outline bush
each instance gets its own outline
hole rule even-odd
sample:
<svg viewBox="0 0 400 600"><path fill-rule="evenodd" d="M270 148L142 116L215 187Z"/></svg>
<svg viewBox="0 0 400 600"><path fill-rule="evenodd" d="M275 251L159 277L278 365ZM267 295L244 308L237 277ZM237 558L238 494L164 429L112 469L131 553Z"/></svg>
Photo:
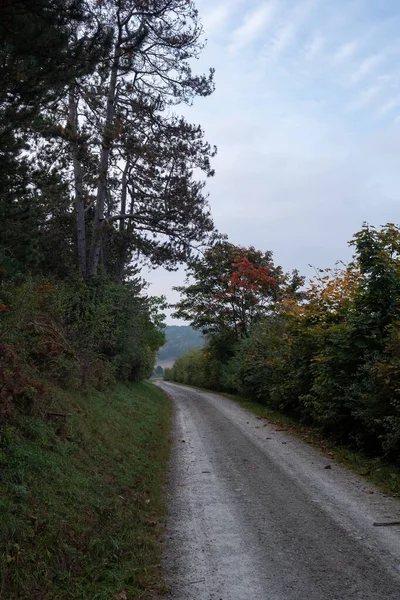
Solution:
<svg viewBox="0 0 400 600"><path fill-rule="evenodd" d="M35 380L49 379L66 387L78 387L89 385L102 390L116 381L135 381L147 378L152 374L156 352L164 340L159 316L152 300L139 295L140 288L132 284L122 286L103 278L94 278L88 281L79 279L57 282L29 279L20 284L4 283L0 289L0 304L1 316L0 343L3 349L0 367L1 403L0 412L5 414L25 404L25 409L35 404L35 399L40 397L40 385L35 385Z"/></svg>
<svg viewBox="0 0 400 600"><path fill-rule="evenodd" d="M248 334L235 341L217 334L212 335L203 351L180 358L170 373L174 380L219 390L231 391L259 400L272 408L287 412L299 419L318 426L324 433L338 441L376 455L385 455L399 461L400 449L400 248L400 228L391 223L379 230L366 226L354 237L355 254L353 263L343 267L321 270L303 295L282 296L267 315L253 324Z"/></svg>

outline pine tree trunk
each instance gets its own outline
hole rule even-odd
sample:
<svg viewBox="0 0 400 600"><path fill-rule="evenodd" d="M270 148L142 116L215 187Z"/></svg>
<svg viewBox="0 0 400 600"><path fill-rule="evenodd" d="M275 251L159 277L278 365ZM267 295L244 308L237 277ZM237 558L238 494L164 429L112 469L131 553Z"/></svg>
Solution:
<svg viewBox="0 0 400 600"><path fill-rule="evenodd" d="M79 145L77 139L78 132L77 101L75 95L75 87L71 86L69 92L69 112L68 123L71 133L71 148L73 160L74 184L74 195L77 230L77 244L79 269L84 278L86 275L86 240L85 217L83 194L83 174L82 165L79 159Z"/></svg>
<svg viewBox="0 0 400 600"><path fill-rule="evenodd" d="M120 46L120 42L118 42L115 49L114 55L113 66L111 72L107 100L107 105L106 118L102 138L102 145L100 154L98 178L98 185L92 238L91 242L90 257L88 273L91 277L97 273L102 243L101 239L104 220L104 213L106 194L106 189L109 164L109 160L113 133L112 128L115 115L115 107L117 80L119 68L119 62L121 53Z"/></svg>
<svg viewBox="0 0 400 600"><path fill-rule="evenodd" d="M121 186L121 203L120 214L122 215L126 214L127 187L127 178L129 167L129 161L127 161L122 175ZM120 218L119 229L120 233L124 232L125 226L125 220Z"/></svg>
<svg viewBox="0 0 400 600"><path fill-rule="evenodd" d="M120 218L119 227L119 231L121 238L121 246L119 254L116 269L117 282L122 283L123 281L124 271L126 263L129 244L126 233L125 228L125 220ZM120 211L121 215L126 214L127 188L127 177L129 166L129 161L127 161L122 175L121 187L121 204Z"/></svg>

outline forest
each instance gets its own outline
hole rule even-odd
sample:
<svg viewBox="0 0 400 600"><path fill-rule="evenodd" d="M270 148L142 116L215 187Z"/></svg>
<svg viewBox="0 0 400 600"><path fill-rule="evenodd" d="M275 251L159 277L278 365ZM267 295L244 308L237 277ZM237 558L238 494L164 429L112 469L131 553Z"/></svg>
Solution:
<svg viewBox="0 0 400 600"><path fill-rule="evenodd" d="M201 127L186 121L175 110L180 103L191 104L196 96L206 96L213 92L213 71L199 75L192 72L191 62L202 50L202 29L194 3L181 0L150 2L76 0L66 3L59 0L3 1L0 11L1 57L0 82L0 313L0 380L2 416L39 404L45 394L42 374L66 387L93 385L102 389L118 381L138 381L151 375L157 350L164 344L163 299L148 297L140 273L141 266L173 268L192 259L198 245L208 245L216 235L204 189L206 179L214 174L210 163L216 151L205 139Z"/></svg>

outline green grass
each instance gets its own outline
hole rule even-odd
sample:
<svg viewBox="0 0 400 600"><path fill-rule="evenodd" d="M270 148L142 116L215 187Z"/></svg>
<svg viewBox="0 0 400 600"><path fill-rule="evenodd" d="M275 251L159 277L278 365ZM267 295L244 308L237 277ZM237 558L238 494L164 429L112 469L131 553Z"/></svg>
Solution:
<svg viewBox="0 0 400 600"><path fill-rule="evenodd" d="M150 599L162 593L163 587L159 567L162 551L162 536L165 517L164 487L169 453L170 404L163 392L148 382L127 386L120 385L110 392L99 392L86 396L56 391L52 410L69 412L68 419L53 416L52 420L35 417L19 417L0 427L0 543L1 549L0 600L109 600L113 598Z"/></svg>
<svg viewBox="0 0 400 600"><path fill-rule="evenodd" d="M213 392L237 402L244 408L251 411L257 416L264 418L277 427L301 439L311 445L318 448L329 458L363 477L375 485L384 493L396 497L400 497L400 468L380 458L369 457L362 453L336 444L315 428L302 425L289 416L267 407L257 402L238 396L221 392ZM186 386L195 389L203 389L193 386ZM213 391L204 389L203 391Z"/></svg>

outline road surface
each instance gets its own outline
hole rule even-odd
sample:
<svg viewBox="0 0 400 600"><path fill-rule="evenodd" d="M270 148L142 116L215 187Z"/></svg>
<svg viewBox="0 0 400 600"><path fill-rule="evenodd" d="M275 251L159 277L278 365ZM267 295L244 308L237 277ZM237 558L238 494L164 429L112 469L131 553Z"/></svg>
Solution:
<svg viewBox="0 0 400 600"><path fill-rule="evenodd" d="M376 527L372 523L400 520L400 502L380 493L369 484L339 467L315 449L253 415L232 401L219 396L164 382L159 384L172 399L174 408L174 435L169 492L169 518L167 528L167 556L164 567L171 591L167 599L189 600L400 600L400 526Z"/></svg>

